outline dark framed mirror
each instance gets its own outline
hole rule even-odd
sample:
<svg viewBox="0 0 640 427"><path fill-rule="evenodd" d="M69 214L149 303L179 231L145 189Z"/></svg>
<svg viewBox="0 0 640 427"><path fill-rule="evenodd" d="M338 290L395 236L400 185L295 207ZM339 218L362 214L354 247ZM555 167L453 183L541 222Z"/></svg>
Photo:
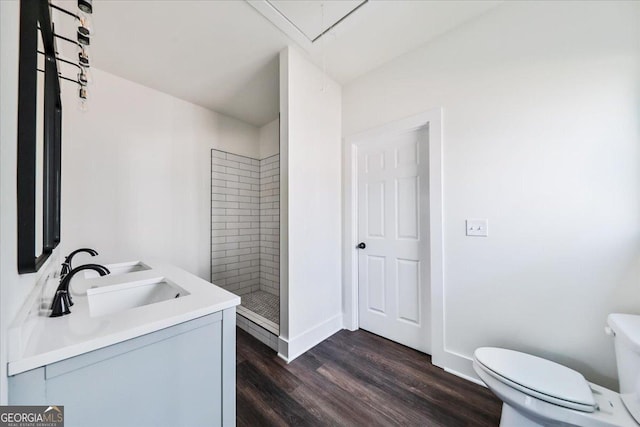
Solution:
<svg viewBox="0 0 640 427"><path fill-rule="evenodd" d="M36 272L51 254L60 241L61 153L61 128L62 110L60 94L60 84L53 27L50 7L47 0L20 0L20 26L17 161L17 201L18 273Z"/></svg>

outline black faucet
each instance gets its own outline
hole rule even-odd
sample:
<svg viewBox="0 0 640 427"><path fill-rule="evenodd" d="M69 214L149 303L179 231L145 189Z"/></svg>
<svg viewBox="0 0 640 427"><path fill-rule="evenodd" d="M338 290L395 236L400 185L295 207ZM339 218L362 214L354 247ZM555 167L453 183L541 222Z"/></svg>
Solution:
<svg viewBox="0 0 640 427"><path fill-rule="evenodd" d="M88 253L92 256L98 255L98 252L93 249L89 248L80 248L72 252L67 256L62 264L62 268L60 274L60 278L63 279L72 269L71 261L74 256L79 253L84 252Z"/></svg>
<svg viewBox="0 0 640 427"><path fill-rule="evenodd" d="M51 307L52 312L50 317L59 317L70 313L69 307L73 305L69 291L70 282L74 275L80 271L90 269L96 271L103 277L111 272L106 267L96 264L86 264L70 270L61 280L54 297Z"/></svg>

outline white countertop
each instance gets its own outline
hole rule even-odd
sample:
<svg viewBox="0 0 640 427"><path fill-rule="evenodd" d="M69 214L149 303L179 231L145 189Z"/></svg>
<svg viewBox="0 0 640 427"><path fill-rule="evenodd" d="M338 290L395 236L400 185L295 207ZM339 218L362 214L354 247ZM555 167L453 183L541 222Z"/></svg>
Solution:
<svg viewBox="0 0 640 427"><path fill-rule="evenodd" d="M85 278L82 270L72 278L70 288L74 304L69 315L54 318L48 317L51 310L47 310L58 283L57 279L48 279L44 289L37 290L27 303L10 329L8 339L9 352L8 375L14 375L166 328L203 316L239 305L240 297L172 265L151 261L143 261L151 269L112 276ZM121 283L162 278L169 280L187 291L189 295L114 313L91 317L85 289L97 286L107 286ZM42 309L44 294L47 307Z"/></svg>

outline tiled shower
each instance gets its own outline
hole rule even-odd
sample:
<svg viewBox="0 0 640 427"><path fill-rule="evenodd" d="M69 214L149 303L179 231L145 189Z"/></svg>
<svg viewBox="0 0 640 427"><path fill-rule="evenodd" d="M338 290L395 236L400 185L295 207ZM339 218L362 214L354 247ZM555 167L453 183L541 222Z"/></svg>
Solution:
<svg viewBox="0 0 640 427"><path fill-rule="evenodd" d="M256 159L212 149L211 166L211 282L241 296L242 304L238 308L237 325L277 351L277 339L279 332L279 264L280 260L279 227L280 177L279 154L262 159Z"/></svg>

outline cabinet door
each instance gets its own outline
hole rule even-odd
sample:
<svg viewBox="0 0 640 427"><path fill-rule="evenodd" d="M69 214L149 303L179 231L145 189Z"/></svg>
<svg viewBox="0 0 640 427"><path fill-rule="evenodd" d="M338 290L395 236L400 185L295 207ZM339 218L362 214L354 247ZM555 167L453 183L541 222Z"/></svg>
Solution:
<svg viewBox="0 0 640 427"><path fill-rule="evenodd" d="M46 367L46 401L65 406L66 426L172 426L217 426L222 424L222 322L218 320L193 329L183 331L168 337L155 337L151 343L138 342L133 348L109 358L109 348L96 351L96 360L67 360ZM154 337L155 333L131 341ZM160 332L171 332L175 327ZM80 359L88 354L73 359Z"/></svg>

